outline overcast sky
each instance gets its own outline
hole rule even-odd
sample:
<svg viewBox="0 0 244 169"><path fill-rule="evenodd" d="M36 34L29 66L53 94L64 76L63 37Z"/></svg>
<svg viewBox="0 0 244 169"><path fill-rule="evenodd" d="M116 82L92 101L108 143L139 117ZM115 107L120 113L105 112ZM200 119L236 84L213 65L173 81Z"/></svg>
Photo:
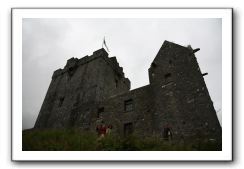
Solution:
<svg viewBox="0 0 244 169"><path fill-rule="evenodd" d="M198 48L202 49L196 55L198 61L202 72L208 72L208 75L204 77L206 83L221 123L221 118L222 96L222 27L221 19L23 19L23 104L23 129L32 128L36 120L51 80L52 75L55 70L64 67L68 59L72 57L82 58L87 55L91 55L94 51L101 48L104 35L110 51L110 56L116 56L119 63L124 69L125 76L129 78L133 89L149 84L148 69L164 41L167 40L184 46L191 45L193 49Z"/></svg>

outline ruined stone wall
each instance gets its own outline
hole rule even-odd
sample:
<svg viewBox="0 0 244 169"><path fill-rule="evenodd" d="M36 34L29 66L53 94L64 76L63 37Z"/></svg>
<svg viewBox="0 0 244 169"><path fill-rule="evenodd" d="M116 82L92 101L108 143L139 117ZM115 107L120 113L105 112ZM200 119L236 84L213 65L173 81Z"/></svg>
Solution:
<svg viewBox="0 0 244 169"><path fill-rule="evenodd" d="M101 120L107 125L112 125L113 127L113 133L119 134L120 136L124 136L125 133L124 128L126 124L131 123L133 127L133 134L141 136L151 136L152 134L152 118L151 113L153 98L150 86L145 86L113 97L111 97L103 102L99 105L99 108L104 107L104 111L99 119L95 115L93 122L94 126L93 127L100 124ZM132 105L132 109L129 111L126 110L125 105L126 101L129 101L127 100L131 100Z"/></svg>

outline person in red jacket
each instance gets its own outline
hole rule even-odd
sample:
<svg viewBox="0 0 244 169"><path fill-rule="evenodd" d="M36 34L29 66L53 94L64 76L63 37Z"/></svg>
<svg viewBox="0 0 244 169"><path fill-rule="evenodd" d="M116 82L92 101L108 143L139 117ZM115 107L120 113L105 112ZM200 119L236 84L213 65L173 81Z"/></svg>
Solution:
<svg viewBox="0 0 244 169"><path fill-rule="evenodd" d="M106 133L107 129L106 125L104 123L102 124L97 126L96 129L97 132L99 137L104 137Z"/></svg>

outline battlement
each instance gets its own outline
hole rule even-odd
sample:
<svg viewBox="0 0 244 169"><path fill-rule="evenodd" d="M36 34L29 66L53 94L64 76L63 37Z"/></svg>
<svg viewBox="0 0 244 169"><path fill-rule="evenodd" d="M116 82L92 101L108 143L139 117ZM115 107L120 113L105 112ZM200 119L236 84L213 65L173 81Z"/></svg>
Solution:
<svg viewBox="0 0 244 169"><path fill-rule="evenodd" d="M122 78L124 75L123 68L121 67L120 66L115 56L114 56L110 58L109 59L108 54L104 48L102 48L93 52L93 55L89 56L88 55L81 58L80 59L76 58L73 57L69 59L63 69L61 69L61 68L55 71L54 72L52 78L53 79L54 79L63 74L67 72L73 71L74 70L79 66L84 65L98 58L103 58L106 63L113 69L118 76ZM130 83L128 78L126 78L127 80L127 84L129 81L129 84L128 84L130 87Z"/></svg>

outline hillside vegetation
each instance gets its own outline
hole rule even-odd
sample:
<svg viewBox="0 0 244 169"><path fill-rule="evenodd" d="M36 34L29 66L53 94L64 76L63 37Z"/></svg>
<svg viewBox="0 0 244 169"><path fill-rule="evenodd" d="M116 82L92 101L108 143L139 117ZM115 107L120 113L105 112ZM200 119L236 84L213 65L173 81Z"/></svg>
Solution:
<svg viewBox="0 0 244 169"><path fill-rule="evenodd" d="M217 150L217 146L216 143L210 142L205 143L201 142L183 143L177 143L170 141L163 140L158 138L145 138L141 139L137 137L132 135L125 138L121 138L117 136L108 135L103 138L99 138L96 134L88 132L81 132L77 130L73 129L67 130L52 130L27 130L23 131L22 136L22 150L25 151L182 151L207 150L211 151Z"/></svg>

